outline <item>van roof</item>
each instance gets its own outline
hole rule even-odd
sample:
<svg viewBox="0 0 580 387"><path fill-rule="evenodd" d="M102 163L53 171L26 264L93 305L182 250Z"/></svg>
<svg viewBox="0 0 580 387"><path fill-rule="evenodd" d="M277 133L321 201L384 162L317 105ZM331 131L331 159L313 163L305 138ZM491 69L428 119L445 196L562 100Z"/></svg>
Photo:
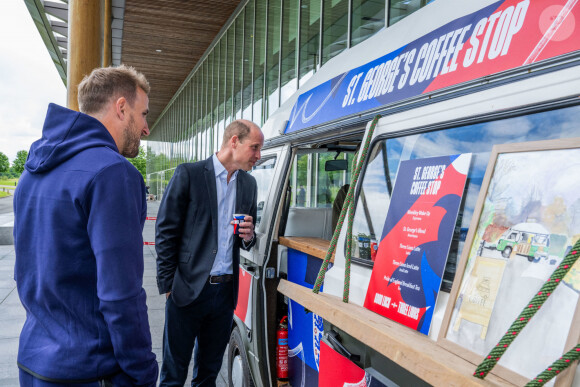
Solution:
<svg viewBox="0 0 580 387"><path fill-rule="evenodd" d="M512 230L532 233L537 234L549 234L549 231L542 225L538 223L532 223L522 222L524 223L519 223L511 227Z"/></svg>

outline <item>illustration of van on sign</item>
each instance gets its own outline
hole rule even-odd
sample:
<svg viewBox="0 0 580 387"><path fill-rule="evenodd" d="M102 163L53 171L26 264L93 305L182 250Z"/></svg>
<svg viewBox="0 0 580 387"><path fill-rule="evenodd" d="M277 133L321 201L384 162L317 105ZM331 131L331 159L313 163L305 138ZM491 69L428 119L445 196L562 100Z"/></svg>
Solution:
<svg viewBox="0 0 580 387"><path fill-rule="evenodd" d="M546 228L540 224L536 223L520 223L506 230L498 241L496 247L497 250L502 252L502 257L509 258L513 250L517 254L526 256L530 262L537 261L542 258L548 259L549 253L549 248L550 234Z"/></svg>

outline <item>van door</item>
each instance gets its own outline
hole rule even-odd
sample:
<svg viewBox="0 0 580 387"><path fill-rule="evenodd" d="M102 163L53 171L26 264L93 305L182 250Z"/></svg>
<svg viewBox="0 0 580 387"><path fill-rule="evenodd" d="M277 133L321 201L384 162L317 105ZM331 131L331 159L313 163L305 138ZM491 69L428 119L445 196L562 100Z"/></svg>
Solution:
<svg viewBox="0 0 580 387"><path fill-rule="evenodd" d="M296 148L289 168L285 192L286 209L282 211L281 222L278 232L278 253L281 275L289 281L308 288L312 288L331 241L351 177L352 172L351 167L355 152L362 138L362 133L346 139L336 140ZM288 320L288 368L290 385L312 386L317 385L322 333L322 318L305 310L301 305L292 300L288 300L287 308Z"/></svg>
<svg viewBox="0 0 580 387"><path fill-rule="evenodd" d="M228 348L228 385L246 385L251 377L257 386L269 385L270 377L268 355L261 348L265 335L265 323L269 319L264 314L264 305L268 287L274 287L278 284L269 284L265 278L271 276L266 273L267 259L269 252L273 226L278 205L282 172L289 156L289 147L278 147L262 151L261 159L249 173L256 179L258 189L257 198L257 212L255 232L256 238L256 243L250 251L240 250L240 266L239 271L240 277L238 302L234 319L235 325L230 338L230 344Z"/></svg>
<svg viewBox="0 0 580 387"><path fill-rule="evenodd" d="M256 180L258 188L257 203L257 216L255 230L257 240L253 249L249 252L242 250L241 255L247 262L251 262L257 267L262 266L264 262L265 254L268 244L266 241L268 234L273 222L272 216L277 198L276 191L276 186L281 183L278 180L283 168L284 160L282 160L282 148L276 148L267 150L262 152L262 156L250 172L250 173Z"/></svg>

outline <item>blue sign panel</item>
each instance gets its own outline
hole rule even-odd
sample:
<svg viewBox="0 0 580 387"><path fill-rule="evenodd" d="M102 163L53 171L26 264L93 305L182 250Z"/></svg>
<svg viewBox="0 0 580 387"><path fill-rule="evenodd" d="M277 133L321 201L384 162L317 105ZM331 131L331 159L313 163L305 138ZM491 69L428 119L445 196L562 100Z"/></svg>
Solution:
<svg viewBox="0 0 580 387"><path fill-rule="evenodd" d="M556 1L503 0L494 3L478 11L450 22L398 49L368 63L339 75L300 95L291 112L285 133L289 133L310 127L454 85L580 49L580 28L575 28L570 23L571 18L557 16L563 13L572 15L580 13L580 5L568 5L550 19L551 23L542 23L542 15L551 12Z"/></svg>

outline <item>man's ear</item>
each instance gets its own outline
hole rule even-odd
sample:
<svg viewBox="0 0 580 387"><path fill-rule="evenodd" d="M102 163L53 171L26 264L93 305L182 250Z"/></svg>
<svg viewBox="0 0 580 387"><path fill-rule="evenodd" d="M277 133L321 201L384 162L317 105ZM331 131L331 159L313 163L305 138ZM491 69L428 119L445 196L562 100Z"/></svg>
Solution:
<svg viewBox="0 0 580 387"><path fill-rule="evenodd" d="M234 150L237 145L237 141L238 143L239 139L237 135L233 135L230 139L232 150L233 148Z"/></svg>
<svg viewBox="0 0 580 387"><path fill-rule="evenodd" d="M116 114L120 120L124 120L127 106L127 101L125 97L119 97L115 102L115 108Z"/></svg>

